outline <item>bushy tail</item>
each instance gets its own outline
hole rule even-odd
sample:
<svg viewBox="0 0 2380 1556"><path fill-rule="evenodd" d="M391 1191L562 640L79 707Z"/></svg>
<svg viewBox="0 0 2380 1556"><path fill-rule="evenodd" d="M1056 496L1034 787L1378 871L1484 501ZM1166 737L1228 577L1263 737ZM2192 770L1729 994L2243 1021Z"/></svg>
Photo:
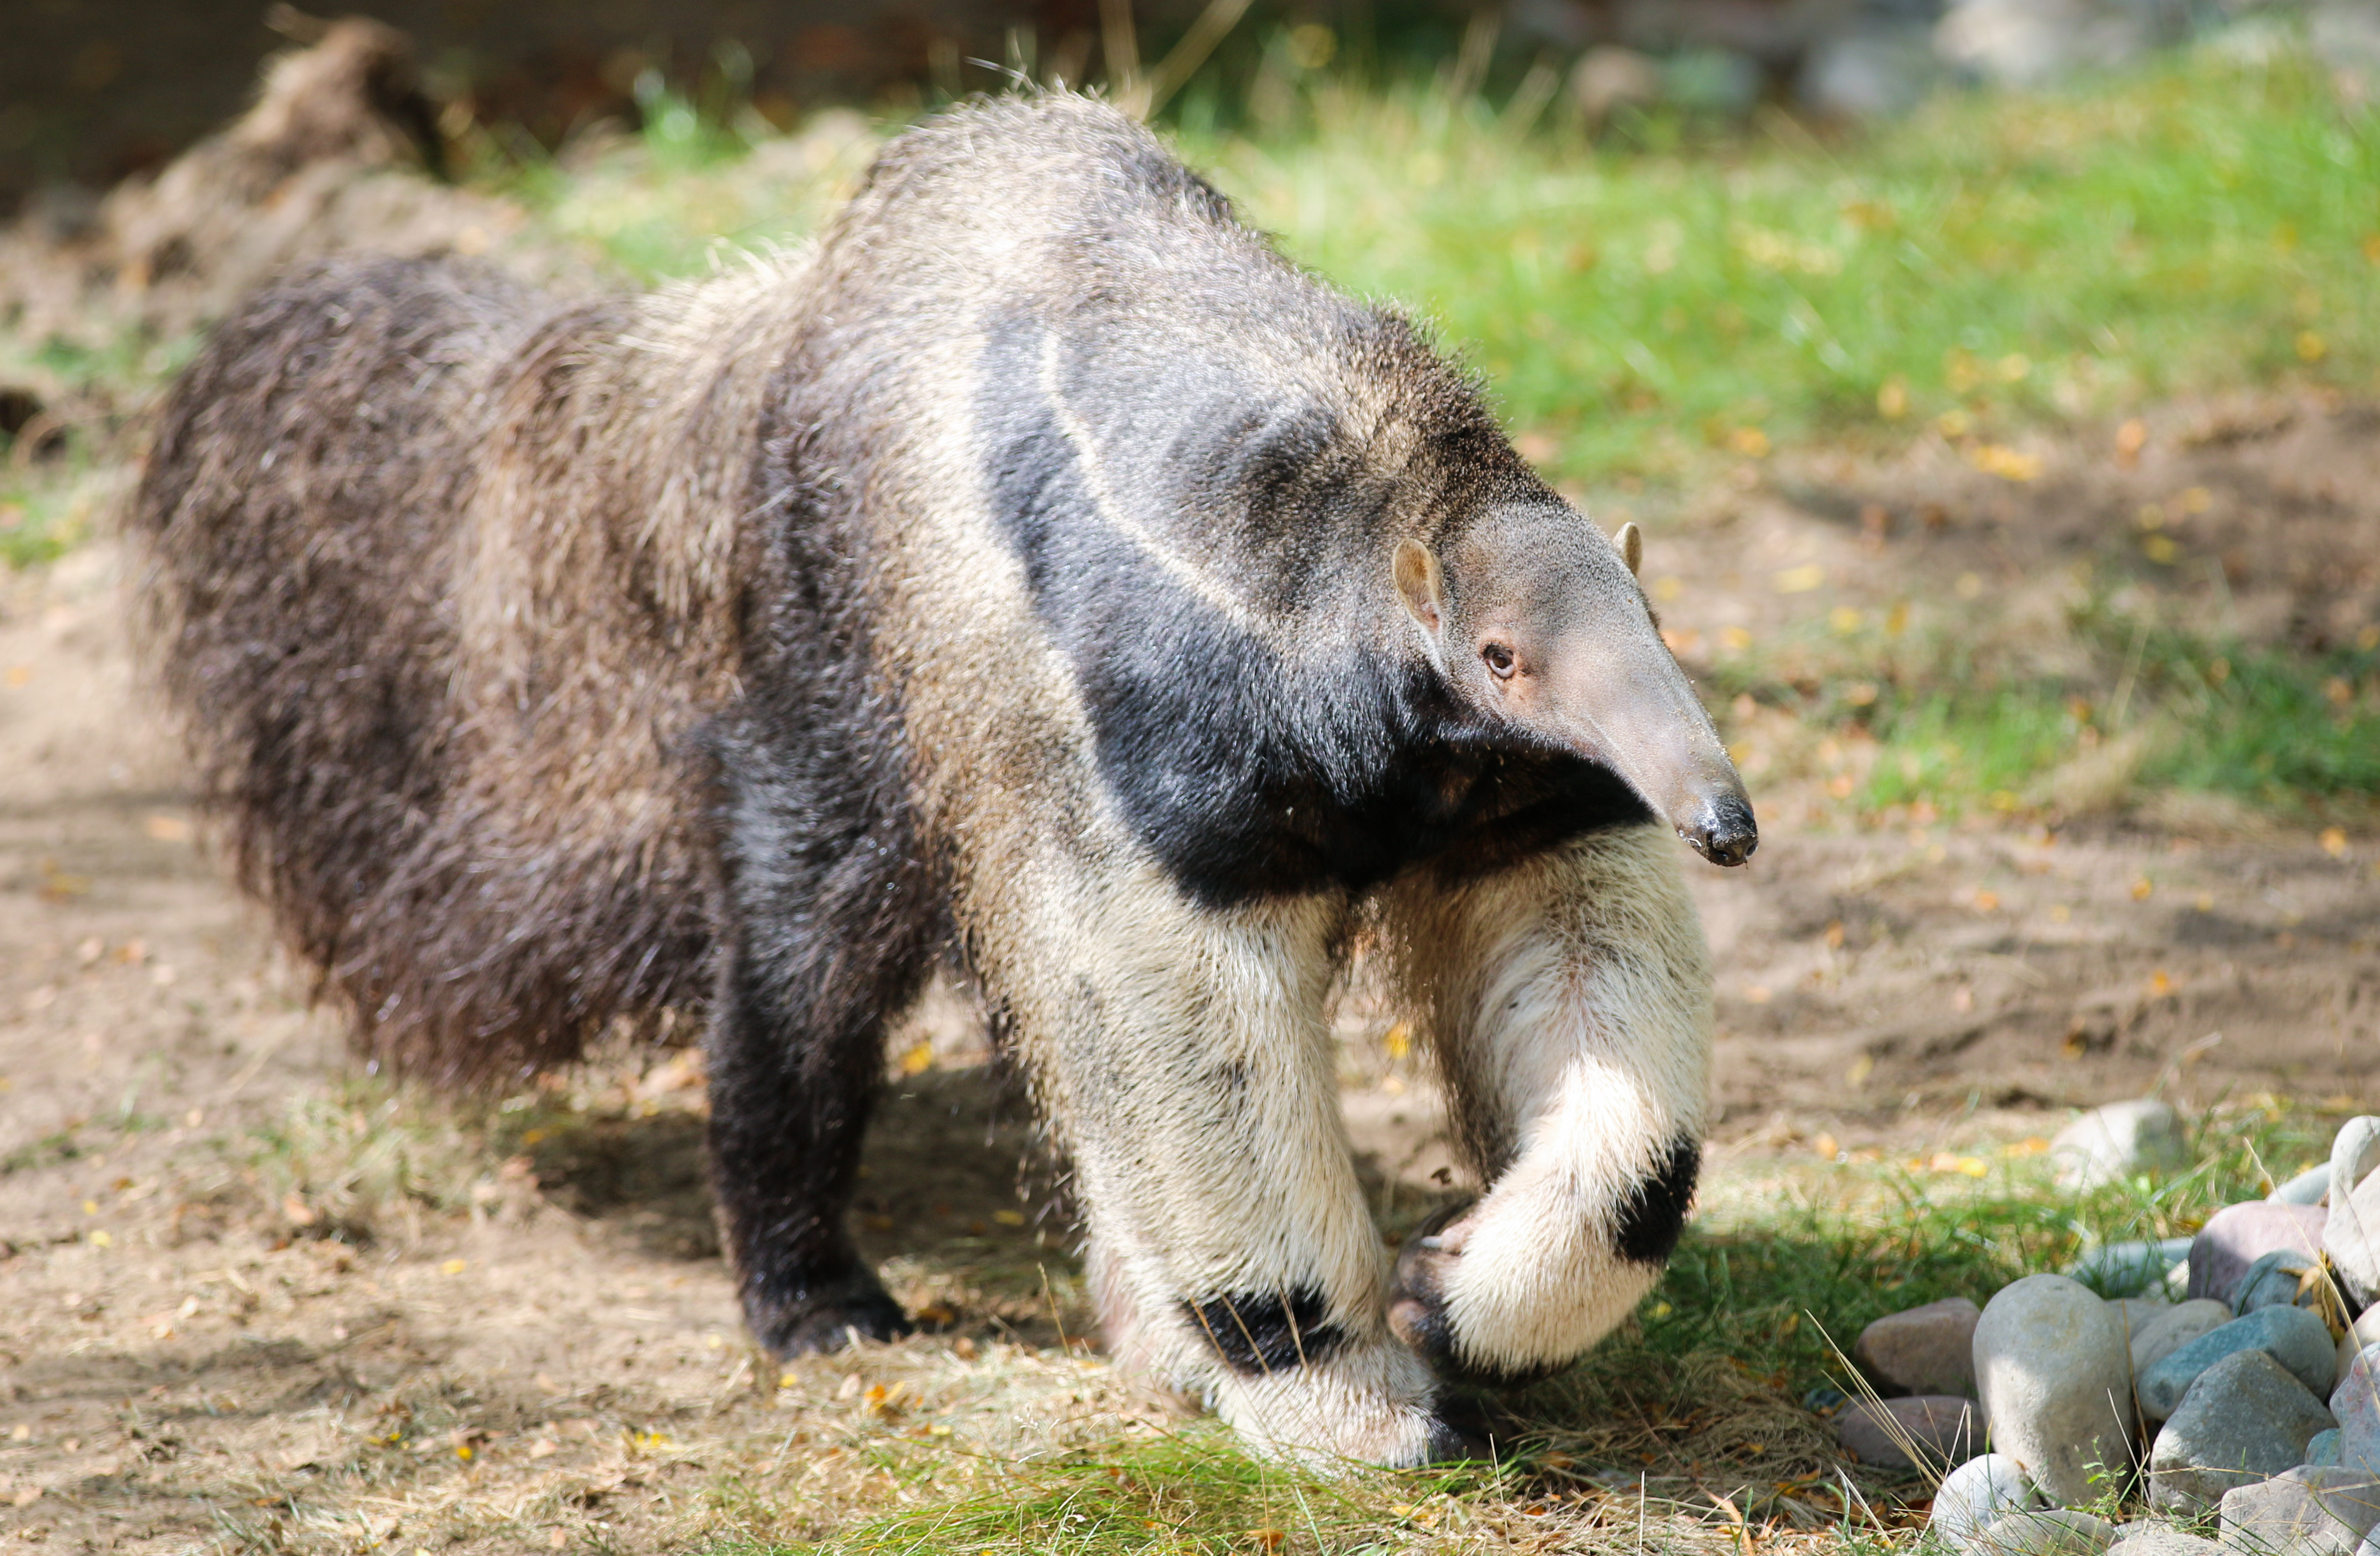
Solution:
<svg viewBox="0 0 2380 1556"><path fill-rule="evenodd" d="M448 1081L489 1081L575 1058L589 1036L620 1018L653 1025L707 997L710 931L691 736L710 687L733 671L715 537L672 532L647 482L672 480L698 497L680 530L739 495L687 468L704 426L649 427L656 396L621 393L641 369L619 338L638 302L561 305L473 267L369 261L310 267L259 292L222 328L170 395L128 524L140 560L146 645L164 692L185 719L204 798L217 815L243 884L267 903L287 938L354 1010L358 1043L375 1059ZM649 468L625 468L621 444L640 439Z"/></svg>

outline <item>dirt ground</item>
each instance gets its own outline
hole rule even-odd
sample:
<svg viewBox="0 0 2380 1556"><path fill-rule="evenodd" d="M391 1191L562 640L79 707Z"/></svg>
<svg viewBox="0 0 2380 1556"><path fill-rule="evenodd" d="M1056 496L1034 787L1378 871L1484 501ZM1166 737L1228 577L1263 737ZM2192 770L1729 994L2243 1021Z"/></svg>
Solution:
<svg viewBox="0 0 2380 1556"><path fill-rule="evenodd" d="M366 1077L204 846L172 738L135 688L115 550L101 541L0 593L0 1538L62 1550L670 1549L724 1530L796 1538L900 1488L870 1445L953 1431L995 1453L1159 1417L1087 1352L1065 1217L1025 1114L954 1000L893 1042L895 1086L871 1145L858 1235L937 1334L779 1371L745 1343L702 1185L699 1074L685 1054L622 1054L511 1097L453 1104ZM1839 827L1815 777L1762 785L1765 845L1744 871L1688 868L1720 966L1716 1194L1829 1134L1843 1147L1949 1145L2048 1133L2070 1107L2158 1088L2186 1103L2264 1091L2380 1103L2380 894L2370 836L2323 839L2222 812L2142 824ZM1773 473L1692 507L1654 536L1646 567L1680 641L1780 626L1815 604L1763 587L1774 570L1817 565L1854 606L1941 590L1978 567L2010 596L2106 530L2093 520L2162 482L2218 486L2246 506L2275 473L2370 458L2360 412L2313 405L2263 416L2252 437L2174 443L2183 465L2102 478L2078 444L2012 513L1999 487L1921 447L1894 462ZM1429 1088L1360 996L1345 1004L1349 1119L1391 1220L1439 1192ZM2232 599L2282 633L2368 608L2369 512L2341 502L2328 518L2280 510ZM1855 516L1878 502L1955 516L1879 546Z"/></svg>

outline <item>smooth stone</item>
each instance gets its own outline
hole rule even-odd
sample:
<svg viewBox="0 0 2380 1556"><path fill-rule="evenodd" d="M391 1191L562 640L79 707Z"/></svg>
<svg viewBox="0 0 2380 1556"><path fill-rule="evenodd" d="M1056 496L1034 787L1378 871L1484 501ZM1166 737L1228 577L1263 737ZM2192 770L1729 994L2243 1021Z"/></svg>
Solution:
<svg viewBox="0 0 2380 1556"><path fill-rule="evenodd" d="M2131 1297L2158 1289L2171 1267L2186 1258L2194 1238L2185 1237L2157 1241L2127 1241L2091 1247L2063 1271L2067 1276L2095 1286L2109 1297Z"/></svg>
<svg viewBox="0 0 2380 1556"><path fill-rule="evenodd" d="M2318 1257L2278 1249L2259 1258L2243 1276L2234 1298L2234 1307L2242 1316L2265 1307L2277 1306L2313 1307L2318 1300L2319 1285L2307 1278L2317 1269Z"/></svg>
<svg viewBox="0 0 2380 1556"><path fill-rule="evenodd" d="M2070 1278L2040 1273L2020 1279L1997 1293L1983 1311L1973 1340L1974 1372L1991 1440L1999 1451L2017 1461L2053 1503L2069 1504L2092 1498L2094 1466L2128 1466L2136 1421L2128 1338L2119 1312Z"/></svg>
<svg viewBox="0 0 2380 1556"><path fill-rule="evenodd" d="M1647 55L1611 44L1589 49L1574 67L1568 84L1572 97L1590 124L1599 125L1622 108L1649 108L1661 101L1662 86L1659 63Z"/></svg>
<svg viewBox="0 0 2380 1556"><path fill-rule="evenodd" d="M2325 1227L2322 1247L2354 1308L2361 1309L2380 1297L2380 1177L2373 1176L2374 1162L2380 1162L2380 1117L2366 1115L2348 1121L2336 1137L2331 1162L2330 1216Z"/></svg>
<svg viewBox="0 0 2380 1556"><path fill-rule="evenodd" d="M2343 1434L2339 1428L2334 1428L2316 1434L2308 1443L2306 1463L2309 1466L2323 1467L2340 1465L2342 1455Z"/></svg>
<svg viewBox="0 0 2380 1556"><path fill-rule="evenodd" d="M2220 1544L2241 1556L2266 1556L2285 1550L2295 1556L2350 1556L2375 1523L2380 1523L2380 1479L2338 1465L2319 1467L2308 1465L2259 1483L2236 1488L2223 1494L2220 1506Z"/></svg>
<svg viewBox="0 0 2380 1556"><path fill-rule="evenodd" d="M2380 1343L2359 1351L2329 1397L2329 1406L2341 1431L2341 1464L2380 1476Z"/></svg>
<svg viewBox="0 0 2380 1556"><path fill-rule="evenodd" d="M1803 105L1818 113L1865 118L1894 117L1912 110L1945 80L1946 74L1925 23L1876 19L1815 41L1797 74L1794 92Z"/></svg>
<svg viewBox="0 0 2380 1556"><path fill-rule="evenodd" d="M2326 1210L2266 1200L2230 1205L2211 1218L2193 1241L2189 1257L2189 1297L2204 1297L2233 1304L2248 1270L2261 1258L2277 1250L2309 1255L2322 1248Z"/></svg>
<svg viewBox="0 0 2380 1556"><path fill-rule="evenodd" d="M2136 1380L2180 1346L2236 1319L2228 1305L2202 1297L2168 1307L2133 1335L2131 1350L2132 1370Z"/></svg>
<svg viewBox="0 0 2380 1556"><path fill-rule="evenodd" d="M2310 1168L2277 1185L2267 1197L2273 1201L2306 1206L2320 1205L2328 1192L2330 1181L2330 1165L2325 1162Z"/></svg>
<svg viewBox="0 0 2380 1556"><path fill-rule="evenodd" d="M2082 1114L2051 1139L2051 1156L2057 1166L2057 1181L2064 1187L2088 1188L2124 1180L2136 1175L2188 1166L2191 1153L2180 1116L2169 1104L2151 1098L2108 1103Z"/></svg>
<svg viewBox="0 0 2380 1556"><path fill-rule="evenodd" d="M2344 1379L2357 1354L2366 1347L2380 1342L2380 1307L2366 1311L2352 1323L2339 1340L2338 1347L2338 1377Z"/></svg>
<svg viewBox="0 0 2380 1556"><path fill-rule="evenodd" d="M1995 85L2029 88L2046 86L2079 70L2119 68L2174 37L2188 13L2184 9L2127 5L2119 0L1950 0L1934 31L1937 52L1948 62Z"/></svg>
<svg viewBox="0 0 2380 1556"><path fill-rule="evenodd" d="M2380 1115L2361 1115L2345 1121L2335 1135L2328 1163L2330 1184L2347 1191L2360 1185L2376 1170L2380 1170Z"/></svg>
<svg viewBox="0 0 2380 1556"><path fill-rule="evenodd" d="M2150 1460L2150 1502L2159 1511L2192 1514L2216 1506L2229 1489L2269 1478L2303 1464L2307 1443L2318 1432L2338 1423L2318 1399L2266 1352L2250 1349L2227 1355L2203 1373L2157 1435Z"/></svg>
<svg viewBox="0 0 2380 1556"><path fill-rule="evenodd" d="M2183 1533L2161 1522L2143 1520L2123 1526L2116 1543L2109 1548L2110 1556L2223 1556L2223 1548L2214 1541Z"/></svg>
<svg viewBox="0 0 2380 1556"><path fill-rule="evenodd" d="M1971 1460L1981 1446L1980 1424L1973 1402L1960 1396L1930 1395L1854 1402L1844 1406L1833 1418L1840 1444L1862 1465L1937 1471Z"/></svg>
<svg viewBox="0 0 2380 1556"><path fill-rule="evenodd" d="M2173 1305L2158 1296L2107 1298L2107 1306L2115 1311L2124 1329L2128 1347L2132 1340L2157 1322L2172 1309Z"/></svg>
<svg viewBox="0 0 2380 1556"><path fill-rule="evenodd" d="M1987 1453L1970 1460L1946 1476L1935 1493L1927 1527L1955 1547L1963 1547L1985 1527L2010 1513L2039 1507L2040 1494L2017 1461L2004 1453Z"/></svg>
<svg viewBox="0 0 2380 1556"><path fill-rule="evenodd" d="M2202 1376L2226 1356L2251 1349L2270 1355L2317 1399L2327 1395L2337 1380L2336 1348L2323 1319L2308 1309L2277 1306L2265 1307L2212 1330L2179 1346L2138 1377L2137 1389L2141 1414L2154 1419L2169 1418Z"/></svg>
<svg viewBox="0 0 2380 1556"><path fill-rule="evenodd" d="M2010 1513L1991 1524L1970 1541L1967 1549L1980 1556L2099 1556L2114 1543L2118 1531L2115 1525L2092 1513L2066 1509Z"/></svg>
<svg viewBox="0 0 2380 1556"><path fill-rule="evenodd" d="M1898 1392L1916 1395L1973 1394L1973 1339L1981 1310L1966 1297L1953 1297L1877 1319L1862 1331L1852 1350L1856 1362Z"/></svg>

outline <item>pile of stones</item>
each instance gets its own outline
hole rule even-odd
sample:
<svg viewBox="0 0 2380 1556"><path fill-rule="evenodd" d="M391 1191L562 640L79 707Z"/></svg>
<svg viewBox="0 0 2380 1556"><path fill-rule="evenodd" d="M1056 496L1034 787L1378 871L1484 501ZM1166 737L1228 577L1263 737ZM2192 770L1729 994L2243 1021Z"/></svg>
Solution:
<svg viewBox="0 0 2380 1556"><path fill-rule="evenodd" d="M1965 1556L2093 1556L2119 1547L2129 1556L2380 1556L2380 1117L2362 1116L2339 1129L2329 1161L2279 1185L2269 1198L2225 1208L2194 1238L2099 1246L2063 1274L2031 1274L2002 1288L1981 1309L1961 1297L1881 1318L1859 1336L1853 1357L1882 1397L1844 1404L1835 1417L1843 1447L1862 1462L1948 1470L1935 1497L1930 1527ZM2165 1103L2137 1100L2089 1112L2052 1143L2063 1183L2082 1185L2186 1161L2181 1124ZM2120 1527L2091 1511L2145 1499L2150 1514ZM2218 1538L2208 1541L2173 1527L2213 1515Z"/></svg>

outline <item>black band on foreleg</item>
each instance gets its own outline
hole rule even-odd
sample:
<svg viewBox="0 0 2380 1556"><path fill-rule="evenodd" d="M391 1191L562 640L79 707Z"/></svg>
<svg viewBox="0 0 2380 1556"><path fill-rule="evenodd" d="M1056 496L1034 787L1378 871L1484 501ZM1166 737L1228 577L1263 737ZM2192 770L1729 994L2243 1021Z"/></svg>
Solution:
<svg viewBox="0 0 2380 1556"><path fill-rule="evenodd" d="M1681 1137L1670 1144L1661 1166L1636 1184L1620 1208L1615 1229L1615 1246L1621 1258L1641 1264L1665 1263L1675 1248L1699 1178L1700 1147L1697 1141Z"/></svg>
<svg viewBox="0 0 2380 1556"><path fill-rule="evenodd" d="M1261 1375L1320 1362L1343 1345L1347 1336L1328 1316L1328 1299L1318 1288L1304 1285L1283 1295L1270 1293L1225 1294L1196 1302L1184 1300L1181 1306L1189 1321L1205 1334L1227 1365L1244 1375Z"/></svg>

